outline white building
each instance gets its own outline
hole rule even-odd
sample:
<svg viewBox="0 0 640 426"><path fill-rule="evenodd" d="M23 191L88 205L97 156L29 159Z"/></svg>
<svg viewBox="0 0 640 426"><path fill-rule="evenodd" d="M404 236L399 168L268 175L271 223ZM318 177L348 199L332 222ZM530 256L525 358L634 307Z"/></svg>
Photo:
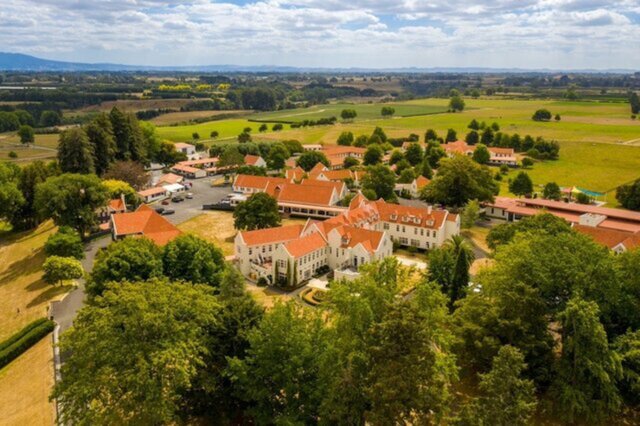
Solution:
<svg viewBox="0 0 640 426"><path fill-rule="evenodd" d="M153 188L146 189L138 192L138 194L144 203L150 203L168 198L172 194L163 187L155 187Z"/></svg>
<svg viewBox="0 0 640 426"><path fill-rule="evenodd" d="M188 160L194 160L199 158L199 156L196 151L196 147L193 145L186 143L175 143L175 147L178 152L184 153L187 157Z"/></svg>
<svg viewBox="0 0 640 426"><path fill-rule="evenodd" d="M345 270L357 271L361 265L390 256L393 250L393 243L424 249L431 249L441 245L452 236L458 234L460 229L460 217L447 211L401 206L387 203L382 200L371 202L359 194L352 202L347 211L325 221L308 220L305 225L296 225L237 233L235 240L235 257L241 272L250 279L267 278L273 283L278 282L285 286L294 287L316 275L320 270L328 268L337 272Z"/></svg>

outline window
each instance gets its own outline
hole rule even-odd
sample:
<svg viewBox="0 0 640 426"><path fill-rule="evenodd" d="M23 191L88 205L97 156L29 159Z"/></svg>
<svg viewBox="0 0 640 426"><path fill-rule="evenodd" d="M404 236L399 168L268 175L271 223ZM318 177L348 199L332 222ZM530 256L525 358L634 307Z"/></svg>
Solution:
<svg viewBox="0 0 640 426"><path fill-rule="evenodd" d="M262 246L262 253L265 253L266 251L266 246Z"/></svg>
<svg viewBox="0 0 640 426"><path fill-rule="evenodd" d="M400 232L398 231L400 231L400 226L398 225L396 225L396 231Z"/></svg>
<svg viewBox="0 0 640 426"><path fill-rule="evenodd" d="M404 237L401 237L399 240L400 244L403 245L408 245L408 239Z"/></svg>
<svg viewBox="0 0 640 426"><path fill-rule="evenodd" d="M388 223L384 223L383 225L383 229L387 230L389 229L389 225Z"/></svg>
<svg viewBox="0 0 640 426"><path fill-rule="evenodd" d="M405 233L406 232L406 228L403 224L402 228L402 232Z"/></svg>
<svg viewBox="0 0 640 426"><path fill-rule="evenodd" d="M420 247L420 241L416 239L412 239L411 241L411 245L415 247Z"/></svg>
<svg viewBox="0 0 640 426"><path fill-rule="evenodd" d="M249 255L251 256L253 252L252 248L249 248Z"/></svg>
<svg viewBox="0 0 640 426"><path fill-rule="evenodd" d="M420 235L423 236L424 236L424 229L421 229L420 231Z"/></svg>

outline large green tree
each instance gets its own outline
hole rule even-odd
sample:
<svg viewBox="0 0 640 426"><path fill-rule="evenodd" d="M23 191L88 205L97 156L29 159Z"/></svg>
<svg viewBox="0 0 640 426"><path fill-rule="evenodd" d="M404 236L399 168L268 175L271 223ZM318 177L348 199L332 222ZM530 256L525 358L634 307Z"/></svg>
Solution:
<svg viewBox="0 0 640 426"><path fill-rule="evenodd" d="M25 205L26 201L18 186L21 172L19 167L11 163L0 163L0 218L13 222L18 219L21 208Z"/></svg>
<svg viewBox="0 0 640 426"><path fill-rule="evenodd" d="M129 237L111 244L104 250L97 253L91 274L86 286L87 292L91 297L101 296L110 282L141 281L161 277L163 273L163 268L160 248L147 238L135 238Z"/></svg>
<svg viewBox="0 0 640 426"><path fill-rule="evenodd" d="M194 235L186 234L178 237L169 242L164 248L162 256L164 275L173 280L182 280L189 281L196 284L206 284L217 287L220 283L221 275L225 267L224 257L220 249L219 249L212 244Z"/></svg>
<svg viewBox="0 0 640 426"><path fill-rule="evenodd" d="M537 405L534 385L532 381L521 376L526 367L523 356L517 348L507 345L500 348L492 363L492 368L490 372L480 375L479 389L482 393L479 399L478 417L482 420L482 424L502 426L524 426L529 424Z"/></svg>
<svg viewBox="0 0 640 426"><path fill-rule="evenodd" d="M281 222L281 219L276 199L265 193L256 193L251 196L245 201L240 203L235 209L233 213L234 221L234 227L239 230L253 230L279 226Z"/></svg>
<svg viewBox="0 0 640 426"><path fill-rule="evenodd" d="M640 211L640 179L639 179L631 183L618 187L616 191L616 198L621 205L626 208L632 210Z"/></svg>
<svg viewBox="0 0 640 426"><path fill-rule="evenodd" d="M533 190L533 183L531 179L527 173L520 171L516 176L509 184L509 191L516 195L521 196L525 195L532 194Z"/></svg>
<svg viewBox="0 0 640 426"><path fill-rule="evenodd" d="M321 163L328 167L330 164L327 158L324 153L316 151L307 151L298 157L296 164L302 168L307 172L311 170L316 164Z"/></svg>
<svg viewBox="0 0 640 426"><path fill-rule="evenodd" d="M29 229L37 226L40 222L40 218L34 205L36 188L39 184L44 182L48 178L59 174L60 172L57 162L50 162L48 165L41 161L35 161L22 167L17 184L19 190L24 198L24 202L16 213L11 221L14 229ZM10 205L3 202L2 205Z"/></svg>
<svg viewBox="0 0 640 426"><path fill-rule="evenodd" d="M397 198L394 192L396 178L394 172L389 167L379 164L368 168L366 173L362 180L362 186L363 190L374 191L376 198L382 198L388 201L393 201Z"/></svg>
<svg viewBox="0 0 640 426"><path fill-rule="evenodd" d="M78 259L82 259L85 257L83 244L78 232L71 228L66 226L61 226L56 233L50 235L44 245L45 253L49 256L72 257Z"/></svg>
<svg viewBox="0 0 640 426"><path fill-rule="evenodd" d="M37 186L34 199L34 207L38 212L41 218L52 218L58 226L69 226L77 230L83 238L97 223L96 211L100 208L105 206L108 200L108 191L97 176L93 175L71 174L63 174L59 176L51 177Z"/></svg>
<svg viewBox="0 0 640 426"><path fill-rule="evenodd" d="M573 299L567 303L566 308L559 317L562 325L562 354L557 367L557 376L551 390L557 415L569 423L577 422L599 423L620 409L621 399L615 382L623 375L620 356L610 348L605 330L599 320L599 310L596 303L578 299Z"/></svg>
<svg viewBox="0 0 640 426"><path fill-rule="evenodd" d="M190 406L189 399L185 397L197 381L198 374L212 345L208 331L217 325L220 306L209 287L156 281L148 283L134 283L124 282L106 291L103 296L81 310L74 320L74 327L61 337L61 349L70 354L62 368L62 380L56 384L53 394L60 404L62 422L77 424L159 424L180 423Z"/></svg>
<svg viewBox="0 0 640 426"><path fill-rule="evenodd" d="M327 391L321 372L322 359L329 346L328 334L319 313L308 311L292 302L285 305L279 305L272 309L257 328L249 332L247 355L244 359L232 359L230 363L231 378L237 387L236 391L239 398L250 404L247 410L258 424L307 424L317 422L320 404Z"/></svg>
<svg viewBox="0 0 640 426"><path fill-rule="evenodd" d="M66 173L81 173L86 174L95 172L94 161L94 156L93 149L84 130L80 128L71 128L61 133L59 138L57 159L60 165L61 170Z"/></svg>
<svg viewBox="0 0 640 426"><path fill-rule="evenodd" d="M112 125L108 115L103 113L94 118L85 128L88 139L92 147L93 159L96 174L100 176L106 172L110 164L114 161L116 152L116 146L114 138Z"/></svg>
<svg viewBox="0 0 640 426"><path fill-rule="evenodd" d="M443 204L448 206L459 207L464 206L469 200L488 201L492 200L498 189L491 172L487 167L478 164L468 157L463 155L456 155L452 158L442 159L437 174L431 183L423 189L422 198L430 202Z"/></svg>

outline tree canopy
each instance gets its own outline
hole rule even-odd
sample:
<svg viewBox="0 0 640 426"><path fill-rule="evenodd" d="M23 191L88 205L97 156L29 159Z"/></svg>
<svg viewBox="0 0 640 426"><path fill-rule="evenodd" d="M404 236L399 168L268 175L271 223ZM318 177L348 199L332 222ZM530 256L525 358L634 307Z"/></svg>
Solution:
<svg viewBox="0 0 640 426"><path fill-rule="evenodd" d="M279 226L281 221L278 205L276 199L265 193L255 193L249 197L246 201L241 202L235 209L233 213L234 221L234 228L241 230L253 230Z"/></svg>

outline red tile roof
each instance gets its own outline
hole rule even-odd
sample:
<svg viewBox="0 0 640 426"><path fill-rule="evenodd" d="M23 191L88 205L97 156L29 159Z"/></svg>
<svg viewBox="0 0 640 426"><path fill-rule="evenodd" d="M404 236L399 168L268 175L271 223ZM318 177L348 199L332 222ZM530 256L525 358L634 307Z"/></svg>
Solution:
<svg viewBox="0 0 640 426"><path fill-rule="evenodd" d="M615 230L583 225L575 224L573 229L594 239L595 241L612 249L627 240L631 243L633 243L633 238L638 237L640 242L640 234L635 234ZM633 247L627 247L628 249Z"/></svg>
<svg viewBox="0 0 640 426"><path fill-rule="evenodd" d="M343 248L353 248L360 244L370 253L373 253L379 246L384 234L383 232L376 231L350 226L343 226L335 228L335 232L338 232L343 239L341 246Z"/></svg>
<svg viewBox="0 0 640 426"><path fill-rule="evenodd" d="M184 178L182 176L172 173L168 173L163 175L159 178L159 179L157 183L159 185L164 183L169 184L181 183Z"/></svg>
<svg viewBox="0 0 640 426"><path fill-rule="evenodd" d="M333 195L335 191L334 187L324 186L310 186L291 184L286 184L282 185L278 185L274 189L273 193L275 198L280 202L319 206L331 206Z"/></svg>
<svg viewBox="0 0 640 426"><path fill-rule="evenodd" d="M429 184L431 181L427 178L423 176L420 176L416 178L416 184L418 189L420 189Z"/></svg>
<svg viewBox="0 0 640 426"><path fill-rule="evenodd" d="M474 147L468 144L464 141L455 141L457 142L452 142L442 145L444 150L449 153L455 153L466 154L470 151L474 151Z"/></svg>
<svg viewBox="0 0 640 426"><path fill-rule="evenodd" d="M495 154L507 155L508 156L514 156L515 152L513 148L490 147L489 147L488 146L488 151Z"/></svg>
<svg viewBox="0 0 640 426"><path fill-rule="evenodd" d="M304 176L306 172L301 167L297 166L297 167L291 169L287 169L285 173L286 173L286 179L289 181L300 181Z"/></svg>
<svg viewBox="0 0 640 426"><path fill-rule="evenodd" d="M287 179L281 178L259 176L249 175L241 175L243 174L237 176L234 182L233 187L240 187L258 189L264 191L269 184L283 184L288 182Z"/></svg>
<svg viewBox="0 0 640 426"><path fill-rule="evenodd" d="M108 206L111 211L116 212L121 212L126 211L126 205L122 199L118 198L119 199L114 199L109 201Z"/></svg>
<svg viewBox="0 0 640 426"><path fill-rule="evenodd" d="M335 170L325 171L320 173L325 177L331 181L342 181L349 178L353 179L355 178L354 174L351 170L347 169L342 169L340 170Z"/></svg>
<svg viewBox="0 0 640 426"><path fill-rule="evenodd" d="M303 225L291 225L286 226L256 230L239 232L244 242L249 246L279 243L297 239L300 235L303 229Z"/></svg>
<svg viewBox="0 0 640 426"><path fill-rule="evenodd" d="M159 214L146 205L142 204L135 212L113 214L111 217L114 233L117 237L121 237L131 235L142 235L152 240L158 245L164 245L183 233L172 224Z"/></svg>
<svg viewBox="0 0 640 426"><path fill-rule="evenodd" d="M399 205L387 203L383 200L379 200L373 203L376 207L379 213L381 220L401 224L405 224L413 226L418 226L433 229L437 229L441 227L446 218L449 213L445 210L431 210L430 214L427 209L423 208Z"/></svg>
<svg viewBox="0 0 640 426"><path fill-rule="evenodd" d="M328 156L342 156L344 157L352 155L355 156L362 156L366 153L366 148L357 147L351 146L343 146L336 145L324 147L323 152Z"/></svg>
<svg viewBox="0 0 640 426"><path fill-rule="evenodd" d="M196 173L202 170L188 165L178 163L171 167L171 170L175 170L180 171L187 173Z"/></svg>
<svg viewBox="0 0 640 426"><path fill-rule="evenodd" d="M310 235L287 242L284 247L291 256L295 258L298 258L317 250L321 249L327 245L326 241L320 233L312 233Z"/></svg>
<svg viewBox="0 0 640 426"><path fill-rule="evenodd" d="M244 161L246 165L255 166L262 158L263 157L252 155L245 155L244 160Z"/></svg>
<svg viewBox="0 0 640 426"><path fill-rule="evenodd" d="M142 197L150 196L168 192L167 190L162 187L153 187L155 188L150 188L145 190L139 191L138 190L138 194Z"/></svg>

